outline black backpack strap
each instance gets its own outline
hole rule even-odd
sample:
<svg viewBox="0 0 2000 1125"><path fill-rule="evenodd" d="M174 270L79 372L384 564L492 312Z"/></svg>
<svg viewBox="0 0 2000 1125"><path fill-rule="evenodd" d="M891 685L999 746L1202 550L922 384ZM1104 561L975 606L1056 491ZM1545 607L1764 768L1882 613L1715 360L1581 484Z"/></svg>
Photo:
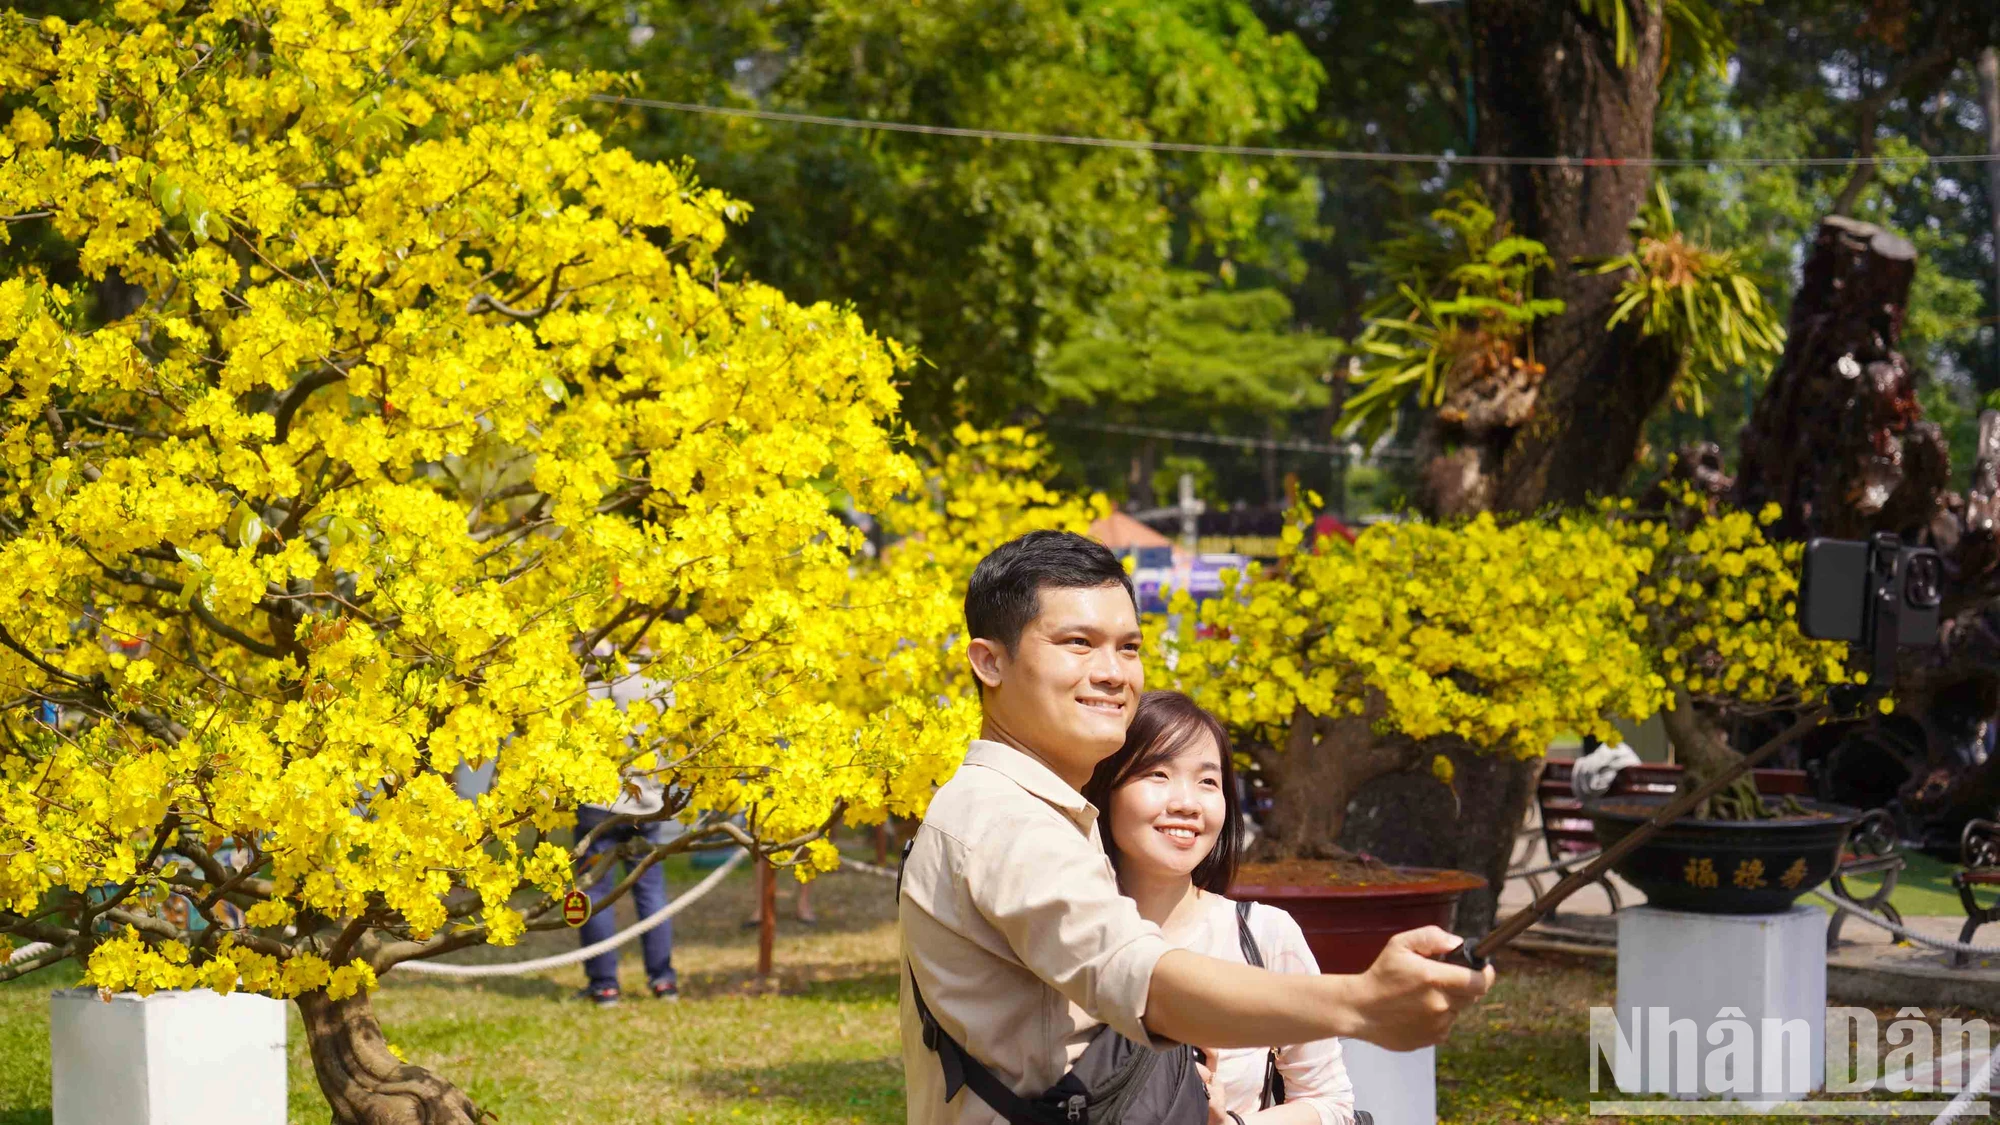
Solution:
<svg viewBox="0 0 2000 1125"><path fill-rule="evenodd" d="M1252 904L1248 901L1237 901L1236 906L1236 913L1241 950L1246 961L1249 965L1260 968L1265 967L1258 944L1250 928L1248 919Z"/></svg>
<svg viewBox="0 0 2000 1125"><path fill-rule="evenodd" d="M963 1088L968 1088L1011 1125L1067 1125L1068 1121L1082 1121L1081 1115L1064 1120L1053 1107L1033 1102L1017 1093L943 1030L924 1000L912 966L908 968L912 995L923 1030L924 1045L938 1055L945 1082L944 1100L948 1102Z"/></svg>
<svg viewBox="0 0 2000 1125"><path fill-rule="evenodd" d="M1268 1051L1263 1088L1260 1094L1260 1109L1267 1109L1285 1103L1285 1088L1283 1078L1278 1068L1278 1051L1274 1048ZM1252 905L1250 901L1237 901L1236 912L1240 945L1246 962L1254 967L1265 968L1261 951L1249 925L1249 916Z"/></svg>
<svg viewBox="0 0 2000 1125"><path fill-rule="evenodd" d="M1063 1118L1057 1116L1053 1108L1036 1104L1016 1093L987 1067L968 1052L942 1028L924 1000L912 965L906 963L912 997L921 1023L924 1046L937 1054L945 1081L944 1100L949 1103L962 1088L968 1088L1011 1125L1067 1125ZM900 896L902 875L915 842L914 837L903 848L903 862L898 868L897 887Z"/></svg>

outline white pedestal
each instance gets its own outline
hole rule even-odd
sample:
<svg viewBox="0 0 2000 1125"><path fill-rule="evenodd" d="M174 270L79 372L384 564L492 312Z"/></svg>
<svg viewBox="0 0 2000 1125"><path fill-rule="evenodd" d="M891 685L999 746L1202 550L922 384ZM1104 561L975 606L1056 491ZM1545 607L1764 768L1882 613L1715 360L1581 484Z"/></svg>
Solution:
<svg viewBox="0 0 2000 1125"><path fill-rule="evenodd" d="M208 991L161 991L144 998L126 992L101 1001L94 988L55 991L50 999L53 1125L206 1125L225 1121L235 1125L284 1125L286 1118L286 1027L284 1002L244 993L224 996Z"/></svg>
<svg viewBox="0 0 2000 1125"><path fill-rule="evenodd" d="M1707 915L1644 907L1629 908L1618 915L1616 1048L1608 1052L1621 1091L1766 1102L1802 1098L1823 1085L1826 1006L1825 912L1797 904L1788 913L1771 915Z"/></svg>
<svg viewBox="0 0 2000 1125"><path fill-rule="evenodd" d="M1435 1048L1426 1047L1412 1052L1395 1052L1362 1040L1342 1039L1343 1060L1354 1087L1356 1108L1370 1113L1377 1125L1436 1125Z"/></svg>

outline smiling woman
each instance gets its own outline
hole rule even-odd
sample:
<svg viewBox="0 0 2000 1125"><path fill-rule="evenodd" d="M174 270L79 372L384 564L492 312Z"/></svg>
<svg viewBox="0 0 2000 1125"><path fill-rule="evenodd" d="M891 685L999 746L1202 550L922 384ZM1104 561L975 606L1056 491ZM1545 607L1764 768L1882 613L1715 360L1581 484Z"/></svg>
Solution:
<svg viewBox="0 0 2000 1125"><path fill-rule="evenodd" d="M1118 874L1119 888L1172 944L1205 956L1316 976L1320 970L1298 924L1281 908L1226 899L1242 849L1242 823L1229 738L1221 723L1182 693L1158 690L1142 696L1127 739L1119 751L1098 766L1083 794L1102 811L1104 848ZM1353 1119L1354 1098L1337 1039L1326 1039L1292 1046L1214 1051L1209 1089L1214 1113L1248 1125L1340 1125Z"/></svg>

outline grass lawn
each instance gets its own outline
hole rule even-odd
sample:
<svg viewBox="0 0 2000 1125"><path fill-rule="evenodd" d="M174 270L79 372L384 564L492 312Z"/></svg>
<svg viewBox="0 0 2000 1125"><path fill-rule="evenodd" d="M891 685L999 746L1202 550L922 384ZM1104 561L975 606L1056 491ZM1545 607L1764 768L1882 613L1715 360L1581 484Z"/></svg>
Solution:
<svg viewBox="0 0 2000 1125"><path fill-rule="evenodd" d="M781 878L778 993L761 994L754 983L755 933L739 927L753 900L748 872L738 872L677 922L677 957L685 998L671 1005L646 998L635 952L625 957L627 1001L604 1011L568 998L584 982L580 967L532 978L453 984L391 972L376 996L387 1036L413 1060L451 1077L508 1125L740 1122L897 1123L904 1119L896 1025L895 938L888 881L853 873L827 877L813 888L820 924L810 929L789 920L791 881ZM1588 1122L1587 1008L1612 1003L1615 983L1610 960L1508 954L1494 995L1463 1022L1439 1056L1441 1120L1468 1125ZM0 1125L50 1122L46 992L75 982L74 968L64 966L0 987ZM325 1125L330 1118L314 1084L296 1016L290 1037L290 1120L296 1125ZM540 936L520 949L471 951L467 959L513 960L570 947L570 934ZM689 886L693 878L682 865L670 873L675 887Z"/></svg>

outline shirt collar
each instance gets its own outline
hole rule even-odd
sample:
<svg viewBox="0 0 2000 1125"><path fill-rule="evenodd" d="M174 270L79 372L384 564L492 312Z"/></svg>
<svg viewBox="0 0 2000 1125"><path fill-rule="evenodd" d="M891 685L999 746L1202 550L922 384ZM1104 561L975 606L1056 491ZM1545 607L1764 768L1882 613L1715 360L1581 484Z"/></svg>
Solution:
<svg viewBox="0 0 2000 1125"><path fill-rule="evenodd" d="M967 763L988 768L1003 775L1026 791L1081 821L1095 820L1097 810L1077 791L1044 764L1012 746L990 740L976 739L971 742L965 759Z"/></svg>

